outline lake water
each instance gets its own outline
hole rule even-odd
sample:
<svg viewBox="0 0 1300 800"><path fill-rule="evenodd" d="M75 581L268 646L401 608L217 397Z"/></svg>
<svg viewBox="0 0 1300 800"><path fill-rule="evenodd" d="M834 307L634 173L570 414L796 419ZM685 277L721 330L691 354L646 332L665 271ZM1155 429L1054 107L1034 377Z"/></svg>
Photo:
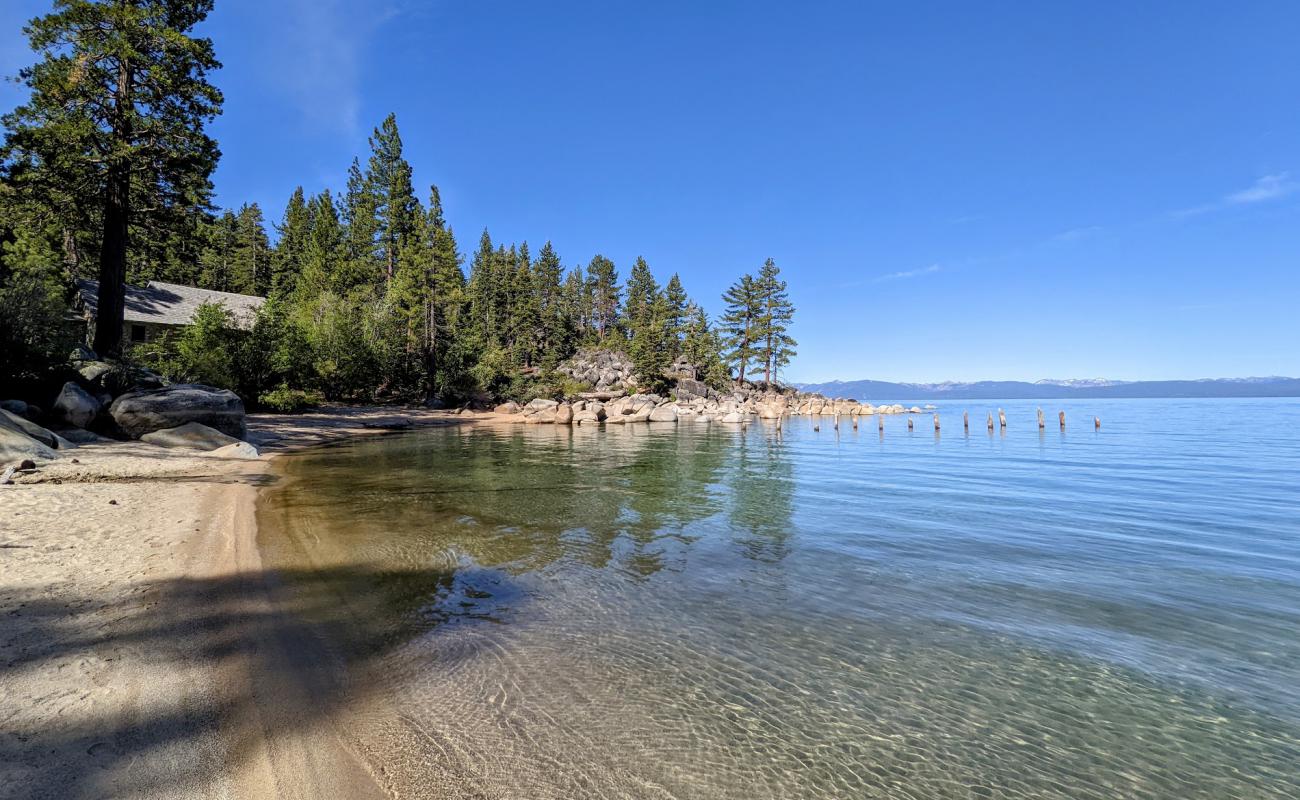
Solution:
<svg viewBox="0 0 1300 800"><path fill-rule="evenodd" d="M368 631L340 645L345 657L386 678L384 692L416 745L393 758L435 772L449 796L529 798L1300 798L1300 400L1136 400L1044 402L1049 427L1037 431L1031 400L941 406L942 433L923 415L909 434L904 417L862 418L859 430L795 417L779 439L770 424L706 425L451 427L359 440L284 459L281 481L262 502L262 548L273 565L349 575L330 623ZM1000 404L1009 413L1006 433L986 431L985 415ZM1061 433L1054 416L1063 407L1070 425Z"/></svg>

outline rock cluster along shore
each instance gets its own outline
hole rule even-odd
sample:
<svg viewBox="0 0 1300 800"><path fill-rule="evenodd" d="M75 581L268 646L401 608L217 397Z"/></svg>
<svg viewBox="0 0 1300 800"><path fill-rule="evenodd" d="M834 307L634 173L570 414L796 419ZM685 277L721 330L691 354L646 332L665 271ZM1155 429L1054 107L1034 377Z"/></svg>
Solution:
<svg viewBox="0 0 1300 800"><path fill-rule="evenodd" d="M516 417L526 424L626 424L630 423L696 421L742 424L757 419L775 420L787 416L807 416L828 415L855 416L882 414L922 413L920 408L897 405L875 406L856 401L796 393L759 392L747 389L736 389L729 393L719 393L693 381L680 381L674 398L650 394L627 394L621 391L590 392L564 402L543 398L536 398L522 405L510 401L494 408L497 413Z"/></svg>
<svg viewBox="0 0 1300 800"><path fill-rule="evenodd" d="M74 355L75 372L50 401L48 410L20 400L0 400L0 467L29 461L40 462L53 460L80 444L111 438L143 440L157 446L209 452L226 457L257 458L258 449L243 440L247 434L243 402L232 391L194 384L167 385L159 376L144 370L100 360L82 347Z"/></svg>

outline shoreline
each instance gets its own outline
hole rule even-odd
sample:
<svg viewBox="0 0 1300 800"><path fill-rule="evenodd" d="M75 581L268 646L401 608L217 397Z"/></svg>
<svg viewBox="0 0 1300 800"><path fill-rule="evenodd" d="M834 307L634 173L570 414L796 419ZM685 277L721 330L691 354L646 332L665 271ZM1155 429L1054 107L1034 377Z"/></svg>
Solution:
<svg viewBox="0 0 1300 800"><path fill-rule="evenodd" d="M353 712L367 700L332 691L333 672L307 661L319 651L318 632L300 618L273 571L264 568L257 540L259 491L271 482L274 459L309 447L389 431L432 426L499 422L495 415L398 408L333 408L297 415L249 415L249 440L264 451L258 460L228 459L127 441L85 445L0 489L0 720L0 798L146 797L205 798L388 797L393 776L377 775L343 728L355 734Z"/></svg>

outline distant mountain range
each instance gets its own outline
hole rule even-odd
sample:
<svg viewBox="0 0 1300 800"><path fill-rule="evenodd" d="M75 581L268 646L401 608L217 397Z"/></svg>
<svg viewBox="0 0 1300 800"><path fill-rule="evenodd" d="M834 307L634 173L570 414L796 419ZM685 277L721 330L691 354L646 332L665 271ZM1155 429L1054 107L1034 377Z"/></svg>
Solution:
<svg viewBox="0 0 1300 800"><path fill-rule="evenodd" d="M1170 398L1277 397L1300 397L1300 378L1276 377L1251 377L1247 378L1125 382L1102 379L1041 380L1036 382L1000 381L925 383L900 383L869 380L841 381L813 384L795 384L801 391L816 392L829 397L841 397L876 403L968 399Z"/></svg>

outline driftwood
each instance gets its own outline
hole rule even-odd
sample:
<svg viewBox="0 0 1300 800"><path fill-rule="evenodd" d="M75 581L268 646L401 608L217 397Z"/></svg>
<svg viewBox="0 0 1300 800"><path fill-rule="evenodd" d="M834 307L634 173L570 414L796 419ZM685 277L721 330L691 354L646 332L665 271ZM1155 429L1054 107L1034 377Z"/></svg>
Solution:
<svg viewBox="0 0 1300 800"><path fill-rule="evenodd" d="M11 466L4 470L3 474L0 474L0 485L10 485L12 482L11 478L15 471L15 467Z"/></svg>
<svg viewBox="0 0 1300 800"><path fill-rule="evenodd" d="M626 392L621 389L616 391L596 391L579 393L578 398L584 400L589 400L606 401L616 399L625 396Z"/></svg>

